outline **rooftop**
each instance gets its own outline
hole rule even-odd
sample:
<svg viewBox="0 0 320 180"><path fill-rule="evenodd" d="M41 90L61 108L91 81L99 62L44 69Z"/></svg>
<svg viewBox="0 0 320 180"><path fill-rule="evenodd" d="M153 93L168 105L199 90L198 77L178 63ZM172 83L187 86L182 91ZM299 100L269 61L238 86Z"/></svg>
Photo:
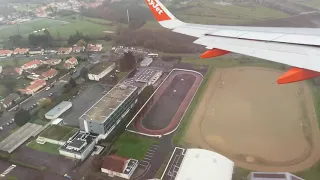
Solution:
<svg viewBox="0 0 320 180"><path fill-rule="evenodd" d="M46 81L44 80L39 79L31 82L32 84L25 89L28 90L33 90L38 88L40 86L44 86L42 85L46 83Z"/></svg>
<svg viewBox="0 0 320 180"><path fill-rule="evenodd" d="M113 88L97 102L86 112L79 118L82 119L94 121L103 122L108 119L108 118L127 98L128 97L137 89L137 87L130 85L117 84L114 88Z"/></svg>
<svg viewBox="0 0 320 180"><path fill-rule="evenodd" d="M30 66L41 64L41 61L39 60L34 60L30 61L26 63L22 66L22 68L26 68Z"/></svg>
<svg viewBox="0 0 320 180"><path fill-rule="evenodd" d="M4 98L3 102L1 103L5 104L9 104L10 103L17 98L21 97L20 96L20 95L16 93L13 93Z"/></svg>
<svg viewBox="0 0 320 180"><path fill-rule="evenodd" d="M12 53L12 51L10 50L0 50L0 54L2 55L6 55Z"/></svg>
<svg viewBox="0 0 320 180"><path fill-rule="evenodd" d="M83 131L78 131L70 137L64 145L60 147L60 150L66 151L72 153L78 154L82 154L87 148L96 138L97 137L89 133L87 133Z"/></svg>
<svg viewBox="0 0 320 180"><path fill-rule="evenodd" d="M159 70L147 68L140 72L136 75L135 75L134 79L135 77L135 81L140 82L150 82L154 76L158 73L161 73L161 71Z"/></svg>
<svg viewBox="0 0 320 180"><path fill-rule="evenodd" d="M89 74L94 74L98 75L99 74L109 67L113 64L115 63L113 62L109 62L103 61L105 62L101 62L96 64L89 70Z"/></svg>
<svg viewBox="0 0 320 180"><path fill-rule="evenodd" d="M53 116L59 113L60 111L65 110L65 108L69 107L71 105L72 107L72 103L68 101L63 101L57 105L49 111L45 114L47 115L50 116Z"/></svg>
<svg viewBox="0 0 320 180"><path fill-rule="evenodd" d="M68 62L69 64L73 64L77 62L77 59L74 57L72 57L65 61L66 65Z"/></svg>
<svg viewBox="0 0 320 180"><path fill-rule="evenodd" d="M55 69L49 69L49 70L41 74L42 77L50 77L56 74L57 72L57 70Z"/></svg>
<svg viewBox="0 0 320 180"><path fill-rule="evenodd" d="M286 172L252 172L251 175L251 179L249 180L305 180L301 178L290 173Z"/></svg>
<svg viewBox="0 0 320 180"><path fill-rule="evenodd" d="M232 178L234 163L227 158L219 154L212 151L201 149L188 149L183 159L175 180L184 180L186 179L191 180L208 179L227 180L231 180Z"/></svg>

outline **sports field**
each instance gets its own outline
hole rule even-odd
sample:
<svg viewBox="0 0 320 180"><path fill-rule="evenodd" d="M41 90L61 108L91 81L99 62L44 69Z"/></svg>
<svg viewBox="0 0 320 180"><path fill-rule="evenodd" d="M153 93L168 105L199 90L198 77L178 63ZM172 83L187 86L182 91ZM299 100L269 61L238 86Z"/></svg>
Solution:
<svg viewBox="0 0 320 180"><path fill-rule="evenodd" d="M208 82L207 87L192 116L192 120L186 133L184 139L186 143L193 147L198 147L216 151L232 159L238 166L259 171L299 171L310 167L318 161L320 152L320 136L317 123L315 116L312 98L306 83L297 83L285 85L278 85L274 83L277 78L282 72L276 70L254 67L236 67L238 68L217 69Z"/></svg>

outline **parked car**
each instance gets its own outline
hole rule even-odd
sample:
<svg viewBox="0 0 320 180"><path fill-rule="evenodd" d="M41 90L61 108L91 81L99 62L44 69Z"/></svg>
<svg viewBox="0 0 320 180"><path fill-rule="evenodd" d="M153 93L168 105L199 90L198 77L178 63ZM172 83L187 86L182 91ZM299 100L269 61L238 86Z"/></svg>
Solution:
<svg viewBox="0 0 320 180"><path fill-rule="evenodd" d="M47 86L45 90L48 91L51 87L49 85L48 88Z"/></svg>
<svg viewBox="0 0 320 180"><path fill-rule="evenodd" d="M1 125L0 128L1 132L3 129L3 127Z"/></svg>
<svg viewBox="0 0 320 180"><path fill-rule="evenodd" d="M11 124L7 123L5 124L8 126Z"/></svg>

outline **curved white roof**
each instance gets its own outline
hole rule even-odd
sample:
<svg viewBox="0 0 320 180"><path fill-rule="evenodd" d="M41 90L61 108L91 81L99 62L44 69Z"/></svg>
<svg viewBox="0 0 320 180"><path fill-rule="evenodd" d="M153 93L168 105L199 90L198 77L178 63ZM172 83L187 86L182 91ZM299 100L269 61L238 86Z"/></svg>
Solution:
<svg viewBox="0 0 320 180"><path fill-rule="evenodd" d="M233 172L234 162L223 156L215 152L207 150L201 149L188 149L185 155L181 164L175 180L227 180L231 180Z"/></svg>

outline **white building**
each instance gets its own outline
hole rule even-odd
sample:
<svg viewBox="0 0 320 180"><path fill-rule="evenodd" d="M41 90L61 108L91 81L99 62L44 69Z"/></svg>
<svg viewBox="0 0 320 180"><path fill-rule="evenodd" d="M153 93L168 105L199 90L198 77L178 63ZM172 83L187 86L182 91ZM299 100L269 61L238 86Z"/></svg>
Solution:
<svg viewBox="0 0 320 180"><path fill-rule="evenodd" d="M297 176L287 172L251 172L248 179L251 180L305 180Z"/></svg>
<svg viewBox="0 0 320 180"><path fill-rule="evenodd" d="M116 66L114 62L103 62L95 64L95 66L91 69L90 70L88 74L88 78L91 80L98 81L107 75L113 70L114 70Z"/></svg>
<svg viewBox="0 0 320 180"><path fill-rule="evenodd" d="M138 160L125 158L114 155L111 155L106 158L105 159L101 168L101 170L102 172L107 174L112 177L116 176L121 177L126 179L130 179L130 178L137 167L138 165Z"/></svg>
<svg viewBox="0 0 320 180"><path fill-rule="evenodd" d="M72 107L72 103L68 101L63 101L60 103L52 109L45 114L45 116L46 118L51 120L54 119L58 118L59 116Z"/></svg>
<svg viewBox="0 0 320 180"><path fill-rule="evenodd" d="M69 139L63 146L59 148L59 153L64 156L76 159L84 160L87 157L93 152L96 142L97 137L89 133L83 131L79 131L77 132L69 138Z"/></svg>
<svg viewBox="0 0 320 180"><path fill-rule="evenodd" d="M144 58L140 63L140 66L145 67L149 66L153 61L153 59L149 57Z"/></svg>
<svg viewBox="0 0 320 180"><path fill-rule="evenodd" d="M175 180L187 180L185 179L192 180L231 180L233 174L234 162L223 156L215 152L207 150L201 149L188 149L185 154L179 169L176 176Z"/></svg>

